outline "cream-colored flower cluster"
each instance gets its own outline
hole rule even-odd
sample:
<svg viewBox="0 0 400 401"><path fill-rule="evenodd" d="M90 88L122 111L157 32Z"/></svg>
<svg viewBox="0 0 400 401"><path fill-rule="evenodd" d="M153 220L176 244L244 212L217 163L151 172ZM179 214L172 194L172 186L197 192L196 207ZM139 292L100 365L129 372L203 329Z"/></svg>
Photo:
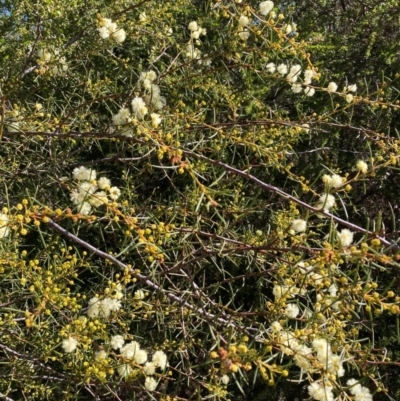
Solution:
<svg viewBox="0 0 400 401"><path fill-rule="evenodd" d="M89 305L87 311L87 315L91 318L108 318L112 312L117 311L122 307L120 300L123 298L123 288L121 284L118 284L115 288L111 297L105 297L102 299L97 298L99 297L94 297L89 300Z"/></svg>
<svg viewBox="0 0 400 401"><path fill-rule="evenodd" d="M134 367L139 368L145 376L144 386L146 390L153 391L157 388L158 382L154 377L157 369L164 371L168 365L167 355L161 350L154 352L150 359L148 352L141 348L140 344L136 341L125 342L124 336L117 334L110 337L109 345L113 351L119 351L118 360L123 362L117 369L119 375L123 378L127 378L134 373ZM62 347L65 353L73 353L77 348L80 342L75 338L71 336L63 340ZM108 356L108 352L104 349L94 353L96 360L105 360ZM90 308L96 304L100 304L99 308L103 307L100 302L92 298ZM103 301L108 300L107 303L111 299L106 297Z"/></svg>
<svg viewBox="0 0 400 401"><path fill-rule="evenodd" d="M276 72L282 76L286 76L287 81L291 84L291 89L294 93L298 94L304 91L304 94L309 97L315 95L315 89L309 86L316 74L315 70L310 69L306 69L304 72L303 83L297 83L297 81L300 76L302 70L300 65L296 64L291 67L289 71L287 66L284 62L278 65L272 62L271 62L266 65L266 71L272 74ZM345 87L343 92L345 95L345 100L349 103L353 102L354 97L350 92L357 92L357 85L353 84ZM337 92L338 86L335 82L330 82L325 90L330 93L334 93ZM242 23L245 23L244 19ZM240 19L239 22L240 25Z"/></svg>
<svg viewBox="0 0 400 401"><path fill-rule="evenodd" d="M193 43L189 43L186 45L185 52L185 56L190 59L198 59L200 58L202 53L201 53L200 49L196 48Z"/></svg>
<svg viewBox="0 0 400 401"><path fill-rule="evenodd" d="M354 396L354 401L373 401L373 398L370 392L370 391L367 387L361 386L358 381L354 379L351 379L347 381L347 385L351 388L349 388L349 392Z"/></svg>
<svg viewBox="0 0 400 401"><path fill-rule="evenodd" d="M117 126L122 126L127 124L131 122L132 119L131 118L130 110L126 108L121 108L116 115L113 116L112 119L113 124Z"/></svg>
<svg viewBox="0 0 400 401"><path fill-rule="evenodd" d="M357 86L356 84L352 84L344 87L342 94L345 94L345 99L347 103L352 103L354 99L354 96L350 93L348 92L356 92L357 90ZM335 82L330 82L326 90L331 93L333 93L337 92L338 86Z"/></svg>
<svg viewBox="0 0 400 401"><path fill-rule="evenodd" d="M325 279L325 277L314 270L314 266L307 266L302 262L297 264L298 271L304 278L301 279L302 285L300 288L295 285L286 285L274 284L273 293L275 299L275 303L287 318L294 319L298 317L309 317L317 313L321 312L321 305L330 306L334 311L338 311L341 303L337 296L337 292L338 290L335 284L331 284L329 288L321 288ZM318 292L316 296L316 302L313 308L310 304L307 308L303 305L301 310L296 301L288 303L287 301L292 299L296 296L303 296L307 294L306 284L308 286L314 287ZM351 241L353 234L349 230L347 230L351 235ZM345 245L342 242L342 246L348 246Z"/></svg>
<svg viewBox="0 0 400 401"><path fill-rule="evenodd" d="M74 338L70 336L66 339L64 339L62 343L62 347L65 353L71 353L75 351L78 345L78 341Z"/></svg>
<svg viewBox="0 0 400 401"><path fill-rule="evenodd" d="M335 312L340 310L341 301L337 297L337 293L338 289L334 283L327 289L322 290L322 293L318 293L316 297L316 304L314 308L315 312L321 312L321 305L332 308ZM322 284L324 278L320 274L316 273L312 273L307 276L312 280L314 280L315 285ZM307 311L309 315L310 311Z"/></svg>
<svg viewBox="0 0 400 401"><path fill-rule="evenodd" d="M289 303L291 304L287 304L285 309L284 313L287 317L291 319L295 319L299 314L300 310L297 304L293 303Z"/></svg>
<svg viewBox="0 0 400 401"><path fill-rule="evenodd" d="M319 209L323 209L325 212L329 212L329 211L335 204L336 203L335 198L333 195L329 194L324 194L322 195L321 195L315 207Z"/></svg>
<svg viewBox="0 0 400 401"><path fill-rule="evenodd" d="M40 49L37 54L39 58L36 60L40 67L39 71L43 73L50 70L54 76L59 76L64 74L68 69L68 65L64 56L59 56L61 52L57 49L50 51L47 49Z"/></svg>
<svg viewBox="0 0 400 401"><path fill-rule="evenodd" d="M273 289L272 292L275 298L275 302L280 302L285 300L289 298L293 298L296 294L300 294L305 290L295 287L297 286L291 285L293 286L285 285L280 285L276 284Z"/></svg>
<svg viewBox="0 0 400 401"><path fill-rule="evenodd" d="M302 337L296 337L292 331L288 330L283 330L277 331L277 327L271 328L277 337L281 352L285 355L292 356L295 364L302 370L302 373L313 374L319 373L322 376L328 374L332 377L339 378L345 375L345 371L343 365L343 360L341 356L333 353L329 344L325 338L317 338L312 341L311 346L308 344L306 336Z"/></svg>
<svg viewBox="0 0 400 401"><path fill-rule="evenodd" d="M276 72L282 76L286 76L287 81L291 84L291 89L294 93L298 94L302 92L304 87L304 94L309 97L315 95L315 89L309 86L311 83L313 78L316 74L314 70L310 69L304 70L303 76L302 83L297 83L298 79L301 78L302 68L299 64L292 65L289 71L286 64L282 63L277 66L275 63L271 62L266 65L266 71L272 74Z"/></svg>
<svg viewBox="0 0 400 401"><path fill-rule="evenodd" d="M322 178L323 182L330 187L335 189L341 187L345 181L344 178L337 174L329 175L325 174Z"/></svg>
<svg viewBox="0 0 400 401"><path fill-rule="evenodd" d="M331 82L328 84L327 91L333 93L337 91L338 87L338 86L335 82Z"/></svg>
<svg viewBox="0 0 400 401"><path fill-rule="evenodd" d="M77 182L77 187L71 190L70 197L71 201L76 205L80 214L85 215L89 215L93 207L98 207L102 205L118 199L121 193L120 189L117 187L112 187L109 179L105 177L102 177L96 181L97 172L92 169L88 169L83 166L73 169L73 177Z"/></svg>
<svg viewBox="0 0 400 401"><path fill-rule="evenodd" d="M337 236L340 242L343 247L346 247L352 244L354 235L355 234L348 229L343 229L339 232L337 232Z"/></svg>
<svg viewBox="0 0 400 401"><path fill-rule="evenodd" d="M192 39L199 39L200 35L201 35L205 36L207 32L206 29L199 26L198 25L196 21L191 21L193 22L189 23L188 28L190 31L191 32L190 37Z"/></svg>
<svg viewBox="0 0 400 401"><path fill-rule="evenodd" d="M204 36L207 34L206 29L199 26L198 25L196 21L193 21L188 24L188 28L190 32L190 40L185 49L185 56L190 59L198 59L200 58L202 53L199 49L195 47L195 44L198 45L201 43L199 39L201 35ZM198 61L201 62L201 60Z"/></svg>
<svg viewBox="0 0 400 401"><path fill-rule="evenodd" d="M331 383L344 376L345 372L343 365L344 361L341 355L333 353L330 345L326 339L321 337L317 337L310 343L307 335L299 336L290 330L284 330L279 322L273 322L270 327L270 330L279 345L280 351L283 355L289 356L293 358L293 362L301 369L300 381L304 380L303 377L319 374L321 378L316 380L308 386L309 395L314 399L318 401L334 401L333 385ZM330 380L325 380L328 376Z"/></svg>
<svg viewBox="0 0 400 401"><path fill-rule="evenodd" d="M357 170L363 174L366 174L368 171L368 164L365 162L361 160L359 160L356 165Z"/></svg>
<svg viewBox="0 0 400 401"><path fill-rule="evenodd" d="M281 285L275 285L273 289L273 294L275 298L275 302L279 302L282 299L290 298L299 293L300 290L296 287L295 286Z"/></svg>
<svg viewBox="0 0 400 401"><path fill-rule="evenodd" d="M166 102L165 97L161 96L161 92L160 87L153 82L157 79L157 74L153 71L148 71L146 72L142 72L139 79L138 85L145 90L145 94L143 97L146 103L150 105L159 110L165 106Z"/></svg>
<svg viewBox="0 0 400 401"><path fill-rule="evenodd" d="M307 226L307 222L305 220L301 219L294 219L291 225L291 230L295 231L293 232L298 232L298 233L306 231Z"/></svg>
<svg viewBox="0 0 400 401"><path fill-rule="evenodd" d="M325 314L326 310L331 316L340 314L342 309L340 296L341 292L331 276L322 271L316 272L316 266L301 262L297 264L298 270L294 275L300 273L304 278L297 281L302 283L300 288L294 284L275 285L272 292L275 297L274 308L280 319L271 323L267 331L273 354L265 363L269 363L274 358L288 357L300 370L298 378L299 382L309 379L308 392L313 401L335 401L340 392L345 399L351 399L355 401L372 401L372 396L368 388L362 386L354 379L347 381L347 389L339 379L345 376L345 361L353 361L350 349L344 346L334 351L331 346L330 327L331 322ZM301 322L306 322L312 318L317 319L321 326L327 328L326 337L323 333L316 334L315 329L300 326ZM347 229L343 229L336 234L343 247L351 244L353 240L353 233ZM292 299L299 295L301 300L309 291L308 285L314 287L316 292L315 303L312 307L313 302L305 303L299 303ZM295 329L291 327L290 319L297 319L298 323ZM327 277L332 282L328 288ZM340 344L335 341L336 345Z"/></svg>
<svg viewBox="0 0 400 401"><path fill-rule="evenodd" d="M250 36L250 32L248 28L248 27L251 23L248 17L244 15L239 16L238 25L239 31L238 35L239 37L242 41L246 41L248 40ZM275 4L271 1L264 1L259 4L259 13L263 16L267 16L272 10Z"/></svg>
<svg viewBox="0 0 400 401"><path fill-rule="evenodd" d="M164 370L168 364L166 354L162 351L155 351L150 361L147 351L141 348L140 344L136 341L131 341L125 344L125 338L121 335L117 334L112 336L109 343L111 348L119 353L124 363L118 367L118 374L124 378L128 378L133 372L132 364L140 365L142 372L146 376L144 385L147 391L154 391L158 384L156 380L153 376L156 372L156 369ZM90 318L108 318L113 311L118 311L122 307L120 299L123 297L122 287L119 283L114 290L115 294L111 297L106 297L100 300L97 296L90 299L87 313ZM78 344L71 336L68 340L64 340L63 347L66 352L73 352ZM137 300L142 300L145 296L144 290L136 290L134 297ZM96 353L96 359L105 359L108 353L104 350Z"/></svg>
<svg viewBox="0 0 400 401"><path fill-rule="evenodd" d="M334 401L335 397L334 398L333 388L332 384L327 380L322 380L321 378L321 380L313 382L312 384L308 386L308 390L309 394L314 400L321 401Z"/></svg>
<svg viewBox="0 0 400 401"><path fill-rule="evenodd" d="M310 85L312 80L315 75L315 71L311 69L306 69L304 72L304 79L303 81L305 85ZM304 93L309 97L314 95L315 91L315 89L307 86L308 87L304 88Z"/></svg>
<svg viewBox="0 0 400 401"><path fill-rule="evenodd" d="M356 92L357 90L357 85L355 84L351 84L353 85L349 85L345 87L344 86L344 91L346 94L345 99L348 103L352 103L354 99L354 96L350 93L348 92Z"/></svg>
<svg viewBox="0 0 400 401"><path fill-rule="evenodd" d="M238 35L241 40L246 41L250 37L250 33L247 28L247 27L250 23L250 21L248 17L243 15L242 14L239 18L238 24L239 28L240 31Z"/></svg>
<svg viewBox="0 0 400 401"><path fill-rule="evenodd" d="M140 344L136 341L132 341L126 344L123 336L119 335L115 335L111 338L110 343L111 347L115 350L120 350L121 357L127 362L119 366L118 371L119 375L124 378L128 378L132 373L131 361L141 366L141 368L146 377L144 385L147 391L154 391L158 384L156 380L153 376L156 372L156 369L164 370L168 365L166 354L162 351L156 351L152 356L151 361L148 360L148 352L140 348Z"/></svg>
<svg viewBox="0 0 400 401"><path fill-rule="evenodd" d="M137 300L142 300L146 297L146 293L142 290L140 289L136 291L135 291L134 295L134 299Z"/></svg>
<svg viewBox="0 0 400 401"><path fill-rule="evenodd" d="M149 112L148 107L150 106L160 110L165 106L166 100L161 94L160 87L154 83L158 75L153 71L141 72L141 74L138 83L139 88L145 92L143 97L136 96L131 102L132 114L128 108L121 108L116 115L112 117L113 124L117 126L124 126L132 122L134 118L142 121ZM154 128L158 128L162 121L160 114L156 113L150 113L151 125ZM124 131L124 135L132 135L132 130L129 129ZM141 127L137 128L141 130Z"/></svg>
<svg viewBox="0 0 400 401"><path fill-rule="evenodd" d="M100 18L99 22L98 23L99 29L98 27L99 34L102 39L107 39L111 37L113 39L117 42L120 43L124 42L126 38L126 32L122 29L117 27L117 24L110 19L108 18Z"/></svg>
<svg viewBox="0 0 400 401"><path fill-rule="evenodd" d="M146 104L142 98L140 97L136 97L132 100L131 105L133 113L134 116L139 119L143 119L145 115L149 114L148 113L148 110Z"/></svg>
<svg viewBox="0 0 400 401"><path fill-rule="evenodd" d="M269 14L272 10L274 6L274 4L273 2L268 0L269 1L264 1L259 4L259 11L261 15L265 16Z"/></svg>
<svg viewBox="0 0 400 401"><path fill-rule="evenodd" d="M9 217L4 213L0 213L0 240L6 237L9 233L9 229L8 225L9 221Z"/></svg>
<svg viewBox="0 0 400 401"><path fill-rule="evenodd" d="M323 305L332 307L337 312L341 303L337 298L337 292L338 290L335 284L331 284L329 288L325 289L319 289L319 292L316 296L316 303L314 309L315 312L320 312L322 303ZM311 266L307 265L303 262L299 262L297 265L300 274L304 276L307 280L308 284L316 288L320 288L320 287L324 280L324 277L320 274L314 271L315 266ZM309 315L312 314L311 310L307 308L304 312L305 315ZM305 294L306 290L304 289L300 292L298 288L295 293L301 293Z"/></svg>
<svg viewBox="0 0 400 401"><path fill-rule="evenodd" d="M94 297L89 300L89 305L87 313L90 318L98 318L96 317L104 318L108 318L112 312L117 311L122 307L120 300L116 298L106 297L100 300L99 298Z"/></svg>
<svg viewBox="0 0 400 401"><path fill-rule="evenodd" d="M296 34L297 25L293 23L291 24L286 24L284 27L285 33L288 35L292 36L293 34L292 33ZM291 33L292 35L290 35Z"/></svg>

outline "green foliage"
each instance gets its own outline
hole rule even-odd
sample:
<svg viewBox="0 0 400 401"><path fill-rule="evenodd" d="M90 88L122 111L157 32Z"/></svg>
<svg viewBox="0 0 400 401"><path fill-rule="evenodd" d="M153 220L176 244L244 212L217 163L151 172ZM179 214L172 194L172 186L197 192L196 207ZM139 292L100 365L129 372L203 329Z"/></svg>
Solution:
<svg viewBox="0 0 400 401"><path fill-rule="evenodd" d="M310 29L310 18L297 26L291 7L276 7L263 15L259 3L235 1L156 0L133 3L126 1L44 1L3 1L1 18L1 170L0 259L1 395L10 400L158 399L163 400L293 399L297 398L360 400L396 398L390 389L398 379L386 372L397 364L398 321L400 299L397 288L399 260L397 200L400 139L393 128L398 112L397 77L387 74L380 54L378 69L372 60L380 30L376 19L366 45L371 58L359 60L360 72L346 74L341 57L355 49L356 33L348 44L340 39L340 16L336 9L328 30ZM375 6L379 15L395 5ZM380 189L393 194L378 200ZM327 7L324 2L308 16ZM389 44L381 53L392 51ZM302 3L293 11L302 12Z"/></svg>

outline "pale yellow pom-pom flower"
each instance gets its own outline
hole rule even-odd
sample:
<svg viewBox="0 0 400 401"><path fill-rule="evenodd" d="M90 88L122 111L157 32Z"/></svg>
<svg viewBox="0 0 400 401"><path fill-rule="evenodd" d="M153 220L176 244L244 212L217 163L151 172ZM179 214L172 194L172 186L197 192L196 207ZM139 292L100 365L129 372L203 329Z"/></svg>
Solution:
<svg viewBox="0 0 400 401"><path fill-rule="evenodd" d="M353 241L354 233L352 232L348 229L342 229L341 231L337 233L337 237L338 237L342 246L345 247L349 246Z"/></svg>
<svg viewBox="0 0 400 401"><path fill-rule="evenodd" d="M366 174L368 170L368 164L361 160L359 160L356 165L358 172L359 170L362 174Z"/></svg>
<svg viewBox="0 0 400 401"><path fill-rule="evenodd" d="M307 226L307 222L305 220L299 219L294 219L290 228L296 232L303 232L305 231Z"/></svg>

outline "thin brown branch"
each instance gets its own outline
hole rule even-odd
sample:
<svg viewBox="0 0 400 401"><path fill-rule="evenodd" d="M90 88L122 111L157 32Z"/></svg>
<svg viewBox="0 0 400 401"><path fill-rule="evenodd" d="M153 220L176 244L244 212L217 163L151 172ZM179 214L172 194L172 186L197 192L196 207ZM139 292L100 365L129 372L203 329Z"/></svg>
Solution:
<svg viewBox="0 0 400 401"><path fill-rule="evenodd" d="M355 224L351 223L323 210L316 208L301 200L270 184L264 182L246 171L243 171L229 165L218 160L215 160L190 150L182 150L184 155L193 157L207 162L208 163L218 166L239 176L241 176L253 182L264 189L275 193L285 199L287 199L299 205L315 214L322 215L332 220L333 221L351 229L354 231L362 233L370 237L378 239L392 251L396 252L400 251L400 246L395 243L391 242L384 238ZM99 139L102 138L123 138L135 143L148 144L147 142L136 138L128 138L122 135L110 135L103 132L95 132L85 133L71 132L61 135L49 132L48 133L42 132L22 132L18 134L31 135L36 135L60 137L80 137L85 138L94 136Z"/></svg>
<svg viewBox="0 0 400 401"><path fill-rule="evenodd" d="M23 359L27 360L40 367L44 369L53 373L57 373L59 377L66 378L68 378L68 376L58 372L56 372L50 367L40 362L39 359L26 354L22 354L0 343L0 348L4 350L7 353L17 357Z"/></svg>
<svg viewBox="0 0 400 401"><path fill-rule="evenodd" d="M139 281L145 284L154 290L160 292L173 301L178 303L183 307L185 307L201 315L208 320L216 322L225 326L233 327L237 329L241 329L231 320L231 317L223 313L219 314L224 316L222 317L217 316L202 309L200 309L196 306L189 303L183 298L175 295L165 290L150 280L149 277L136 272L134 269L130 269L131 275ZM102 251L76 236L53 221L54 220L49 219L48 224L56 231L77 244L102 258L107 260L122 269L128 269L128 266L123 263L113 256ZM243 328L249 334L254 329L248 328Z"/></svg>
<svg viewBox="0 0 400 401"><path fill-rule="evenodd" d="M219 166L226 170L243 177L253 182L262 188L280 195L282 198L287 199L299 205L315 214L323 215L334 221L347 227L357 232L365 234L370 237L379 239L381 243L387 246L394 251L400 251L400 247L395 243L393 243L380 236L357 225L342 219L332 214L320 209L316 208L301 200L270 184L265 183L256 177L245 171L240 170L220 161L212 159L192 151L183 150L183 154L194 157L198 159L203 160L211 164Z"/></svg>

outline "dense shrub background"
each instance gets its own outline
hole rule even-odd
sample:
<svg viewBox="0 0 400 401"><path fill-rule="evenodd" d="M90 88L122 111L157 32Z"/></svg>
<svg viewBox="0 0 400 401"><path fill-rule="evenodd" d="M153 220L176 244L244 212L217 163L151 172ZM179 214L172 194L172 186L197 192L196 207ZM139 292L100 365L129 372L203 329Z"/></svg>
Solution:
<svg viewBox="0 0 400 401"><path fill-rule="evenodd" d="M362 400L347 383L353 377L378 400L398 399L399 288L398 201L399 190L398 83L398 34L392 26L399 13L397 3L298 2L291 4L276 2L272 11L263 17L258 1L120 1L2 1L0 19L1 162L0 269L0 393L5 400L152 400L265 400L304 400L313 395L310 386L320 384L342 400ZM123 336L126 344L138 343L151 364L160 350L167 356L168 366L156 365L153 373L137 358L112 345L115 335ZM127 35L101 38L101 28L114 21ZM328 354L339 358L334 368L317 353L317 341L326 341ZM333 195L336 204L328 208L320 198ZM335 174L343 179L340 185L328 184ZM130 120L120 120L121 109L129 110ZM305 352L304 370L295 356ZM311 82L305 82L305 70L314 72ZM146 109L134 112L140 97ZM296 220L304 221L306 229L296 230ZM196 37L193 22L205 30ZM290 77L290 69L298 67L297 78ZM344 229L354 234L347 242ZM299 309L293 317L287 307ZM101 177L111 180L103 188ZM354 93L345 87L358 85Z"/></svg>

